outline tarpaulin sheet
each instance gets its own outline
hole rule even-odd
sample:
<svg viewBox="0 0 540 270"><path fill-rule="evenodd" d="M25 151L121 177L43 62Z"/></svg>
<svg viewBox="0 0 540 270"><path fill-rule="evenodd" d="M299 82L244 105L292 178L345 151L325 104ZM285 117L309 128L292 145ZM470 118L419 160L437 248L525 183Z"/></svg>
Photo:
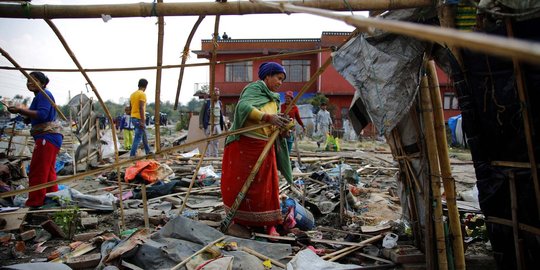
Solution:
<svg viewBox="0 0 540 270"><path fill-rule="evenodd" d="M418 89L419 79L419 69L421 65L423 53L425 49L425 43L409 37L389 34L385 34L380 36L367 38L361 35L351 40L333 54L333 65L340 74L355 87L356 92L350 111L366 111L380 135L388 134L410 109ZM357 133L367 124L351 121Z"/></svg>

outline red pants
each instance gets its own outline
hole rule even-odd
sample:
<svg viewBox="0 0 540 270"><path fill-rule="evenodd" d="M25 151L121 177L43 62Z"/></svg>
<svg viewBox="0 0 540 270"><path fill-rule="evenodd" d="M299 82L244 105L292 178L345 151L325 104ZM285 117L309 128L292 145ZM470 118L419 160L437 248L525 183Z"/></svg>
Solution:
<svg viewBox="0 0 540 270"><path fill-rule="evenodd" d="M34 148L30 165L29 180L29 186L31 187L56 180L57 176L55 170L56 157L60 149L51 143L43 139L37 139ZM58 191L58 184L45 189L41 189L36 191L30 192L25 206L34 207L38 207L44 205L45 193Z"/></svg>

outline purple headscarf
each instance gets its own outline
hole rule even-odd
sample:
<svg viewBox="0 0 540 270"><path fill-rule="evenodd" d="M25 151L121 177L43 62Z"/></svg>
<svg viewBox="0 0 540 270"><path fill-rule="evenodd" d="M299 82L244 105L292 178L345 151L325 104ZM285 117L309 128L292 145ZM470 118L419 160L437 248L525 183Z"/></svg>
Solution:
<svg viewBox="0 0 540 270"><path fill-rule="evenodd" d="M284 74L286 79L286 72L283 66L275 62L265 62L260 65L258 73L259 79L264 80L266 76L275 74L282 73Z"/></svg>

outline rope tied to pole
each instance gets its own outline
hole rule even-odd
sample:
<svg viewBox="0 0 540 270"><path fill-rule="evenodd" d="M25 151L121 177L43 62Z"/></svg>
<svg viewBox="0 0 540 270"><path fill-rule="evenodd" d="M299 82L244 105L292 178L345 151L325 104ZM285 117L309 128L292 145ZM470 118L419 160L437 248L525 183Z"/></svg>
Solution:
<svg viewBox="0 0 540 270"><path fill-rule="evenodd" d="M157 2L158 1L154 0L152 4L151 15L151 16L158 17L157 10Z"/></svg>
<svg viewBox="0 0 540 270"><path fill-rule="evenodd" d="M29 20L31 18L30 14L31 4L28 2L21 4L26 15Z"/></svg>

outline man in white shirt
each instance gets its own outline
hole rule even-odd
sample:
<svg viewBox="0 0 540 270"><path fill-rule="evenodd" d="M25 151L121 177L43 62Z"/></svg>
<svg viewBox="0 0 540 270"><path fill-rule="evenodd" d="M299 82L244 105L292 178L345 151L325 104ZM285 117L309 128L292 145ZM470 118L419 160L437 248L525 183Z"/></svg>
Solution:
<svg viewBox="0 0 540 270"><path fill-rule="evenodd" d="M315 128L315 132L319 131L322 136L321 135L321 139L317 142L318 148L320 148L321 143L325 143L327 135L328 134L332 131L333 125L332 119L330 113L327 109L327 105L324 101L323 103L321 103L319 112L316 114L315 123L316 124Z"/></svg>

